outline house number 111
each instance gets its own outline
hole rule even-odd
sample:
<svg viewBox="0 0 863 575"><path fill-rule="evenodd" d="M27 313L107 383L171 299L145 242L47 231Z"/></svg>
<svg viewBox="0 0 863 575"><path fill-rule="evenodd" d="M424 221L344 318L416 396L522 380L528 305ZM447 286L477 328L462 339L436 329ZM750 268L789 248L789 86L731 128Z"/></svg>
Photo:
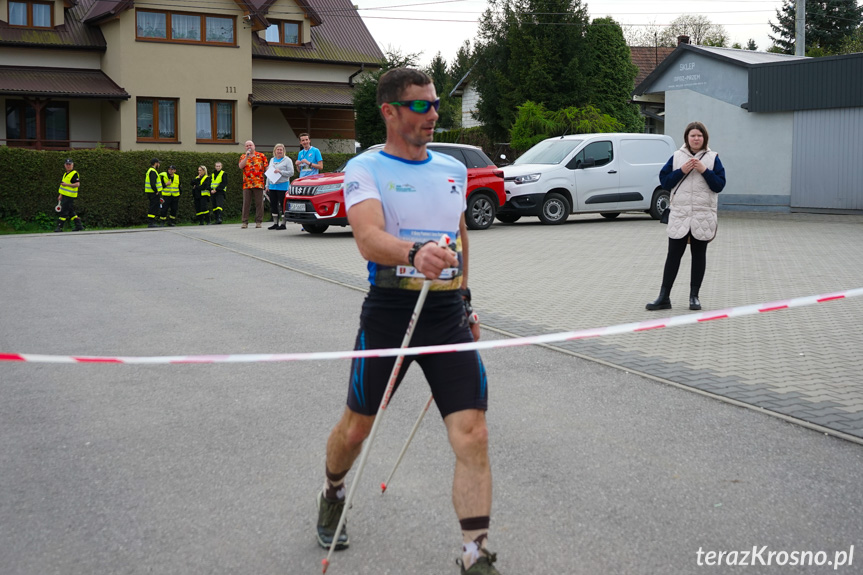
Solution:
<svg viewBox="0 0 863 575"><path fill-rule="evenodd" d="M234 86L226 86L226 93L236 93L236 87Z"/></svg>

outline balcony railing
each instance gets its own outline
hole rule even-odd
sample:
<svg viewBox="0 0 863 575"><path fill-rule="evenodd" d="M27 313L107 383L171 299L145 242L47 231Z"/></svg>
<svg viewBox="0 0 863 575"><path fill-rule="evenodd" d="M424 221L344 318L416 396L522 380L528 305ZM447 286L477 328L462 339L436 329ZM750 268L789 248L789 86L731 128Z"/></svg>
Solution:
<svg viewBox="0 0 863 575"><path fill-rule="evenodd" d="M39 150L63 150L104 148L109 149L119 150L120 146L120 141L67 140L27 139L0 139L0 145L5 145L11 147L18 147Z"/></svg>

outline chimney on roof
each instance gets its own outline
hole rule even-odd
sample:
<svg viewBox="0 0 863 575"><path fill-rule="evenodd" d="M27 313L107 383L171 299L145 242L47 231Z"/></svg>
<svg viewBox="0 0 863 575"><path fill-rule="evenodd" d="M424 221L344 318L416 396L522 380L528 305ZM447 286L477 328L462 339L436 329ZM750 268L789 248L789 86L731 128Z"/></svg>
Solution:
<svg viewBox="0 0 863 575"><path fill-rule="evenodd" d="M679 35L677 38L678 42L678 46L682 44L690 44L690 37L687 35Z"/></svg>

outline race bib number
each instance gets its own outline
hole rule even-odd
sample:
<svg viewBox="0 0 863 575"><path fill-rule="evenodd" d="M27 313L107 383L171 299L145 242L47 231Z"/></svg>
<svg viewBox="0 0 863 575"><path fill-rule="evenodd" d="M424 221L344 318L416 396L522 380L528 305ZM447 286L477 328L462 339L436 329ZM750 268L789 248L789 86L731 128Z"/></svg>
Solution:
<svg viewBox="0 0 863 575"><path fill-rule="evenodd" d="M449 244L454 250L455 244L456 233L451 231L437 231L421 230L401 229L399 234L400 239L406 240L412 243L419 242L425 243L431 241L438 243L443 235L447 235L450 239L451 243ZM404 265L396 266L396 276L407 278L422 278L426 277L412 266ZM445 268L441 273L438 280L450 280L458 275L458 268Z"/></svg>

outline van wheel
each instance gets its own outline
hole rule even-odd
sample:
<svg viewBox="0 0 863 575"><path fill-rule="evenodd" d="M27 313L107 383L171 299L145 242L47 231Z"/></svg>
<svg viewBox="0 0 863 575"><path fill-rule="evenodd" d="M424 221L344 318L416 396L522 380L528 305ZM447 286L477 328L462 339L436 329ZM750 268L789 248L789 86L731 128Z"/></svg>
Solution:
<svg viewBox="0 0 863 575"><path fill-rule="evenodd" d="M664 210L670 206L670 193L666 190L659 188L654 192L649 213L654 220L659 220Z"/></svg>
<svg viewBox="0 0 863 575"><path fill-rule="evenodd" d="M500 221L504 223L514 223L519 220L522 216L515 214L496 214L496 218Z"/></svg>
<svg viewBox="0 0 863 575"><path fill-rule="evenodd" d="M467 207L465 212L467 228L474 230L481 230L489 228L494 221L496 208L494 204L486 194L482 193L474 193L467 199Z"/></svg>
<svg viewBox="0 0 863 575"><path fill-rule="evenodd" d="M303 224L303 229L307 232L313 234L322 234L328 229L329 225L319 224L310 224L306 223L308 224Z"/></svg>
<svg viewBox="0 0 863 575"><path fill-rule="evenodd" d="M566 221L570 213L570 205L565 197L557 193L548 193L544 199L539 217L540 221L544 224L553 225L560 224Z"/></svg>
<svg viewBox="0 0 863 575"><path fill-rule="evenodd" d="M601 213L600 215L605 218L611 220L612 220L616 218L621 214L618 212L614 212L610 213L606 212L607 213Z"/></svg>

